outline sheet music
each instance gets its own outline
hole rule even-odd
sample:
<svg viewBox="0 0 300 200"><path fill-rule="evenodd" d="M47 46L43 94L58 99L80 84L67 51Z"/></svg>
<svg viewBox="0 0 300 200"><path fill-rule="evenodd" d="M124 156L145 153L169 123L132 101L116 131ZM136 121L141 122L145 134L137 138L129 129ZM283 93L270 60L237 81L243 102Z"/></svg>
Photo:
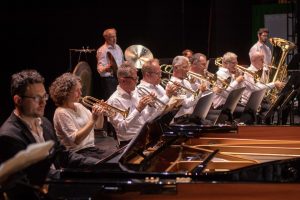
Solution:
<svg viewBox="0 0 300 200"><path fill-rule="evenodd" d="M48 142L41 143L37 143L29 145L26 149L19 152L12 158L0 165L0 183L6 180L7 177L11 175L35 163L41 160L46 158L49 154L50 149L53 147L54 143L53 141L46 141Z"/></svg>

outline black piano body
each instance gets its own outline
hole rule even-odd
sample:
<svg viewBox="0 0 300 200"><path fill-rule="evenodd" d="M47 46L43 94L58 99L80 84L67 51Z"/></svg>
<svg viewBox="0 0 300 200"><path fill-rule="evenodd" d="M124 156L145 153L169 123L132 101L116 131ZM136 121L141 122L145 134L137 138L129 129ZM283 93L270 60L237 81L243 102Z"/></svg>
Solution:
<svg viewBox="0 0 300 200"><path fill-rule="evenodd" d="M229 126L225 125L219 126L181 125L170 127L157 123L146 125L138 136L132 140L124 150L115 153L101 163L93 170L77 170L65 169L61 171L58 179L46 180L50 185L50 192L55 198L76 199L148 199L152 198L169 199L246 199L250 198L263 199L280 199L288 197L294 199L300 196L300 139L299 135L300 127L282 126Z"/></svg>

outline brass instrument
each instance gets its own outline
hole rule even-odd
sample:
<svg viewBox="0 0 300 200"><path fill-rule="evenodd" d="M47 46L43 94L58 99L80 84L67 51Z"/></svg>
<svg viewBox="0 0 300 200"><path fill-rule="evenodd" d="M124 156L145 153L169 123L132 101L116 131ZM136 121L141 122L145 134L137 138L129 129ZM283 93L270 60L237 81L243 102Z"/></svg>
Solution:
<svg viewBox="0 0 300 200"><path fill-rule="evenodd" d="M123 110L109 104L91 96L86 96L81 99L82 104L89 108L91 108L95 105L97 105L101 106L107 111L109 116L114 116L116 112L117 113L120 113L123 117L124 119L128 116L130 108L126 109L128 110Z"/></svg>
<svg viewBox="0 0 300 200"><path fill-rule="evenodd" d="M153 97L153 103L151 103L151 106L155 108L159 108L167 106L166 105L166 104L156 97ZM151 92L147 89L144 87L139 86L137 87L138 93L140 96L151 95Z"/></svg>
<svg viewBox="0 0 300 200"><path fill-rule="evenodd" d="M168 83L169 82L170 82L175 85L179 87L184 91L191 93L193 93L191 94L195 97L194 98L198 96L200 91L198 88L196 91L195 91L184 86L179 83L169 80L165 79L163 79L162 78L161 83L165 88Z"/></svg>
<svg viewBox="0 0 300 200"><path fill-rule="evenodd" d="M260 81L260 77L261 77L258 72L255 72L251 71L244 67L240 65L236 65L237 69L243 72L243 73L247 73L248 74L254 78L255 83ZM223 57L218 57L217 59L216 57L215 64L216 65L220 67L222 67L222 62L221 64L222 58Z"/></svg>
<svg viewBox="0 0 300 200"><path fill-rule="evenodd" d="M171 65L166 64L162 64L161 66L160 64L160 67L162 71L172 73L173 71L173 66Z"/></svg>
<svg viewBox="0 0 300 200"><path fill-rule="evenodd" d="M198 79L198 80L207 82L211 85L214 86L216 84L216 80L213 78L203 76L200 74L190 71L187 72L188 80L191 82L192 79Z"/></svg>
<svg viewBox="0 0 300 200"><path fill-rule="evenodd" d="M269 78L267 83L277 81L284 82L287 77L287 65L285 64L285 60L287 55L289 51L293 50L297 46L295 44L289 41L285 40L281 38L270 38L269 40L273 47L273 49L271 61L271 66L274 66L270 68L269 69ZM266 97L271 104L275 103L277 99L277 95L280 91L276 88L271 89L273 90L268 91Z"/></svg>

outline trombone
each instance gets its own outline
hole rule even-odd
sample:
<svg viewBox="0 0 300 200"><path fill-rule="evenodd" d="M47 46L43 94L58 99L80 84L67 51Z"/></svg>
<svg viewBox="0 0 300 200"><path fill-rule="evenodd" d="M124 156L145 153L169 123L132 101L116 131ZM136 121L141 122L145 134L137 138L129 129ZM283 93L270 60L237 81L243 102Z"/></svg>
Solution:
<svg viewBox="0 0 300 200"><path fill-rule="evenodd" d="M195 99L199 94L200 90L198 89L195 91L184 86L179 83L169 80L165 79L163 79L162 78L161 83L165 88L168 83L169 82L170 82L175 85L179 87L183 90L188 92L192 94L194 97Z"/></svg>
<svg viewBox="0 0 300 200"><path fill-rule="evenodd" d="M86 96L81 99L82 104L89 108L91 108L95 105L97 105L101 106L107 111L109 116L113 116L117 113L120 113L123 117L124 119L128 116L130 108L126 109L128 110L123 110L109 104L91 96Z"/></svg>
<svg viewBox="0 0 300 200"><path fill-rule="evenodd" d="M206 76L206 77L194 72L189 71L187 72L188 80L191 80L193 78L208 82L213 86L217 86L217 79L222 85L223 86L218 86L219 87L221 88L219 89L226 89L229 85L230 84L227 80L223 80L219 78L215 75L212 73L207 71L205 72Z"/></svg>
<svg viewBox="0 0 300 200"><path fill-rule="evenodd" d="M160 108L166 106L166 104L156 97L152 97L153 99L153 103L152 103L149 105L155 108ZM139 95L142 96L151 95L151 93L148 89L144 87L138 86L137 89Z"/></svg>

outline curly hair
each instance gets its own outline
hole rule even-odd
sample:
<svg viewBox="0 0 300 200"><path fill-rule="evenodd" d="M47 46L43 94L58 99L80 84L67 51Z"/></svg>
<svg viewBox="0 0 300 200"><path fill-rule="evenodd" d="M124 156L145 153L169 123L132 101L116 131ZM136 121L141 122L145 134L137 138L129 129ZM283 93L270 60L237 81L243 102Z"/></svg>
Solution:
<svg viewBox="0 0 300 200"><path fill-rule="evenodd" d="M65 73L63 74L57 78L55 80L51 85L49 88L49 91L51 99L53 100L56 106L61 106L66 101L70 94L72 90L76 85L78 81L81 82L79 77L71 73Z"/></svg>
<svg viewBox="0 0 300 200"><path fill-rule="evenodd" d="M24 70L20 72L13 74L11 78L11 96L17 95L21 96L25 95L26 89L29 86L27 85L38 83L44 83L44 79L36 70L28 69L29 70Z"/></svg>

